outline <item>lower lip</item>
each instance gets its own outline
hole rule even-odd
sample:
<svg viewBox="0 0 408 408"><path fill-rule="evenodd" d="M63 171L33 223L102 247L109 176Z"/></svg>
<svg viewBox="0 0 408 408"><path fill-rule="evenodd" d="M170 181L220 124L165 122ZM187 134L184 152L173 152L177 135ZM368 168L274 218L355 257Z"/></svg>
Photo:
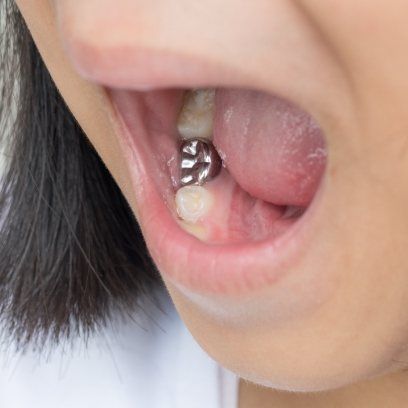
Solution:
<svg viewBox="0 0 408 408"><path fill-rule="evenodd" d="M323 177L316 195L305 213L281 236L256 242L234 244L214 245L203 242L189 234L180 227L165 201L156 180L152 175L157 170L146 152L141 146L138 129L127 121L123 111L124 107L117 96L120 91L110 91L109 95L113 103L119 141L131 176L131 180L138 207L135 211L152 258L163 276L174 285L182 290L204 295L219 295L233 297L247 295L274 285L295 271L307 252L308 248L316 234L316 223L324 195L326 176ZM141 110L135 107L134 115L142 115ZM168 199L172 198L170 193Z"/></svg>

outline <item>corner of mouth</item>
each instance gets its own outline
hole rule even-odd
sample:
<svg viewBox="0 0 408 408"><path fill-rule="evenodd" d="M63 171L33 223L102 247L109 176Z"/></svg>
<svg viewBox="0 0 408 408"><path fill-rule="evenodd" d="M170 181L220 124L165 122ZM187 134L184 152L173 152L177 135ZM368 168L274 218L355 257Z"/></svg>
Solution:
<svg viewBox="0 0 408 408"><path fill-rule="evenodd" d="M138 202L138 219L151 256L163 276L177 286L192 292L205 295L240 296L275 285L289 274L294 272L314 239L324 196L326 181L326 170L322 173L311 198L300 212L293 211L285 221L283 214L291 207L297 209L296 205L285 205L284 201L272 206L248 193L232 178L227 164L221 176L208 184L210 190L214 192L218 204L200 222L186 225L180 218L175 199L179 185L180 137L177 125L185 102L185 95L191 89L167 89L142 92L109 88L107 92L112 105L117 128L118 138L130 173L133 190ZM231 211L231 202L235 207L235 215L226 217ZM219 225L229 228L234 231L220 230ZM276 195L280 197L286 192L277 190ZM222 195L227 191L231 191L226 200Z"/></svg>

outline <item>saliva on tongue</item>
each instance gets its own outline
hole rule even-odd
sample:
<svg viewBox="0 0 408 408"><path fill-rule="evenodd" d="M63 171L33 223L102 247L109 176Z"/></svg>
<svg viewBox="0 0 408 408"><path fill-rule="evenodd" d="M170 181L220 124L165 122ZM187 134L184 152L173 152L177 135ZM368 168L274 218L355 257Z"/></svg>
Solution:
<svg viewBox="0 0 408 408"><path fill-rule="evenodd" d="M325 168L326 160L325 140L321 130L311 116L283 99L261 92L246 90L225 90L221 89L216 91L213 142L230 174L241 188L253 197L278 206L293 206L306 208L314 197Z"/></svg>

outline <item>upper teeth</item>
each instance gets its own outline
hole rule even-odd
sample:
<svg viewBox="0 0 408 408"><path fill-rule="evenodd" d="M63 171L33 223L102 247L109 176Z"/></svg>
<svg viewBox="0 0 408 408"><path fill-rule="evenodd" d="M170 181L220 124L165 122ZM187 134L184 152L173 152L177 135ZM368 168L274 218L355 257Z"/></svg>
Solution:
<svg viewBox="0 0 408 408"><path fill-rule="evenodd" d="M184 139L195 139L199 138L203 139L212 139L213 127L214 104L215 90L213 89L194 89L196 90L187 91L185 95L184 105L183 106L178 119L178 129L180 136Z"/></svg>

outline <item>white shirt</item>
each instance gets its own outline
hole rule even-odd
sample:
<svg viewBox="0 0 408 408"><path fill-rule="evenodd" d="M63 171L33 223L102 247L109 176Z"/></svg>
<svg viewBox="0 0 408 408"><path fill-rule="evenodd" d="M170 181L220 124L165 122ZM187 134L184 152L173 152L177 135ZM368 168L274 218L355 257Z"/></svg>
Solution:
<svg viewBox="0 0 408 408"><path fill-rule="evenodd" d="M164 290L160 290L159 294L164 312L159 310L152 302L142 304L147 313L139 311L125 321L117 320L102 332L88 340L87 347L81 339L72 346L60 346L53 351L40 355L32 351L22 356L6 351L0 354L0 408L7 408L233 408L237 408L238 377L220 366L203 351L188 331L176 311L168 295Z"/></svg>

